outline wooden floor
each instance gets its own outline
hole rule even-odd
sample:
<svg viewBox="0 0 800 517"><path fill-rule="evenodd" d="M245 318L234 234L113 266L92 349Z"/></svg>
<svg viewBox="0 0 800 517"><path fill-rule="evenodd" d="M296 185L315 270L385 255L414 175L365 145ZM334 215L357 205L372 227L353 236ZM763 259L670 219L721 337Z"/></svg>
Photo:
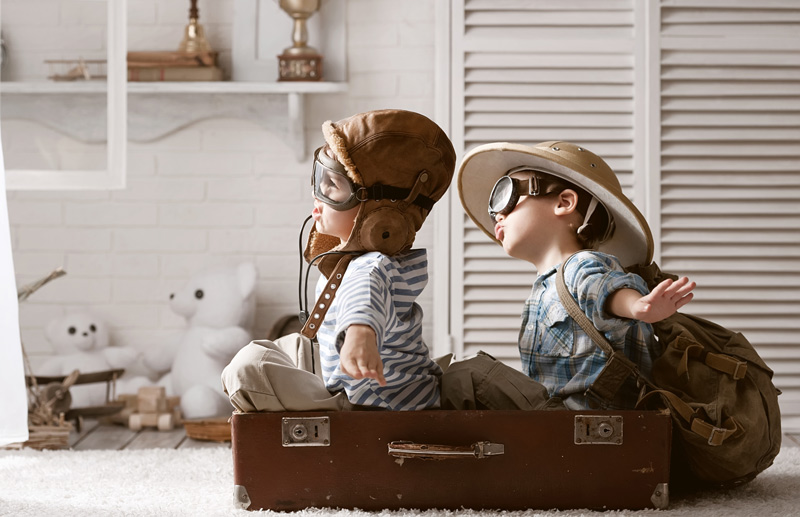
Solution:
<svg viewBox="0 0 800 517"><path fill-rule="evenodd" d="M159 431L155 429L144 429L138 432L132 431L126 427L119 425L100 424L96 421L85 421L80 432L72 431L69 442L70 448L74 450L124 450L154 448L172 448L177 449L218 447L231 448L230 442L217 442L196 440L186 436L186 432L182 426L170 431ZM800 447L800 433L784 434L783 447Z"/></svg>
<svg viewBox="0 0 800 517"><path fill-rule="evenodd" d="M80 433L74 430L70 433L69 444L70 448L74 450L123 450L157 448L170 448L177 449L218 447L231 448L230 442L219 442L195 440L186 436L185 430L182 425L170 431L161 431L151 428L145 428L138 432L132 431L123 425L101 424L96 421L85 421L81 427Z"/></svg>

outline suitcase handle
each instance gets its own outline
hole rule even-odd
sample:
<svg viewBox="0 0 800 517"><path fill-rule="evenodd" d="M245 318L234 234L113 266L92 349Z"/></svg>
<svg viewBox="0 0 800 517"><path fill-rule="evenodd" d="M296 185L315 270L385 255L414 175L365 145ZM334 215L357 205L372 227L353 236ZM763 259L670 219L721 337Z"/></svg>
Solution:
<svg viewBox="0 0 800 517"><path fill-rule="evenodd" d="M429 460L462 459L472 458L480 459L504 454L504 445L493 443L486 441L480 441L468 446L458 446L423 444L419 444L407 441L393 441L388 444L388 455L398 458L420 459Z"/></svg>

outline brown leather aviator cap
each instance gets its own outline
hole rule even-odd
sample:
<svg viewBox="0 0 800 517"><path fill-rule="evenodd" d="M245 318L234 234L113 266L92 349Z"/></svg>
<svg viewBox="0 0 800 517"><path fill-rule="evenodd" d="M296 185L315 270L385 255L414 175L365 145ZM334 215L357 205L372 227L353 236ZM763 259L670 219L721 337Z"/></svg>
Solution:
<svg viewBox="0 0 800 517"><path fill-rule="evenodd" d="M392 256L411 247L416 235L434 203L440 199L448 189L454 173L456 156L451 141L438 125L423 115L414 112L399 110L381 110L362 113L336 122L327 121L321 126L325 140L338 162L345 167L348 176L358 186L360 203L353 230L346 242L340 242L338 238L316 232L316 226L312 228L304 255L307 261L327 251L362 252L377 251ZM341 257L333 255L319 260L320 270L327 276Z"/></svg>

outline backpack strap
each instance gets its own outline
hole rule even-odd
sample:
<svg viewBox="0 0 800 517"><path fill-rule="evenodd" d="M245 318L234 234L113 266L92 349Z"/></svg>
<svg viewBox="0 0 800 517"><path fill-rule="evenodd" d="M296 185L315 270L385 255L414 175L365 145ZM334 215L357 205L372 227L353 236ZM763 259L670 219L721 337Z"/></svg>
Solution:
<svg viewBox="0 0 800 517"><path fill-rule="evenodd" d="M592 395L606 401L613 400L625 381L630 377L634 378L639 385L645 380L640 374L637 366L622 353L616 351L606 338L594 325L579 306L567 287L564 275L565 264L576 254L572 254L557 268L556 286L560 301L569 315L607 356L606 363L603 369L594 382L587 391L587 395Z"/></svg>
<svg viewBox="0 0 800 517"><path fill-rule="evenodd" d="M314 306L300 333L304 336L310 339L314 339L325 316L335 296L336 292L340 285L345 272L351 260L358 255L348 254L342 256L331 273L326 284Z"/></svg>
<svg viewBox="0 0 800 517"><path fill-rule="evenodd" d="M597 329L578 305L574 298L567 287L564 275L565 264L576 254L573 254L560 265L557 270L556 285L558 294L561 302L567 312L589 336L595 344L599 347L610 357L615 351L612 346L601 332Z"/></svg>
<svg viewBox="0 0 800 517"><path fill-rule="evenodd" d="M623 354L615 351L603 334L595 327L578 305L566 286L563 269L574 253L560 265L557 271L557 290L561 301L568 313L590 337L608 356L606 365L587 392L600 396L607 400L612 400L616 392L607 388L615 385L617 390L628 376L634 376L639 384L652 388L645 394L641 393L637 407L647 399L655 395L660 395L665 404L688 424L691 431L705 439L711 447L720 445L741 428L733 418L728 418L721 428L706 422L698 410L693 408L674 393L655 387L641 376L637 367ZM702 359L707 365L733 376L744 375L746 362L743 368L734 364L741 362L724 355L709 353ZM694 352L692 346L686 346L684 356L684 360L690 355L700 355L700 351Z"/></svg>
<svg viewBox="0 0 800 517"><path fill-rule="evenodd" d="M698 359L709 367L720 372L727 374L734 380L740 380L744 378L747 371L747 362L738 359L729 355L711 352L707 352L703 346L690 339L683 337L678 337L675 341L675 347L679 349L683 349L683 355L679 364L677 372L679 376L688 375L688 358Z"/></svg>
<svg viewBox="0 0 800 517"><path fill-rule="evenodd" d="M679 397L670 391L658 389L651 391L642 397L640 402L645 400L654 395L660 395L669 408L680 415L683 420L688 424L692 432L707 440L708 445L713 446L719 446L728 438L737 432L740 428L735 419L730 416L724 423L725 427L717 427L709 423L703 418L698 409L693 408Z"/></svg>

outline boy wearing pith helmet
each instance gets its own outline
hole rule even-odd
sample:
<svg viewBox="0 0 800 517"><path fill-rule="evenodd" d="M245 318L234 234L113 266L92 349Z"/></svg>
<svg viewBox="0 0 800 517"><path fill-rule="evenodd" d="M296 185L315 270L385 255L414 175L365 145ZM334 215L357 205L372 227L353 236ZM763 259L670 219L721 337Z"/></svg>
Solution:
<svg viewBox="0 0 800 517"><path fill-rule="evenodd" d="M651 324L666 318L691 300L695 284L684 277L674 282L668 279L650 292L641 277L625 271L624 267L650 264L653 252L653 239L644 217L623 193L617 177L603 159L583 147L567 142L545 142L532 146L510 143L493 143L477 147L466 155L459 169L457 182L460 199L469 217L510 256L527 261L534 265L538 274L524 308L518 345L524 373L545 387L549 396L561 398L568 409L609 408L632 408L636 401L636 386L625 386L611 402L594 399L588 390L606 363L606 356L573 319L561 303L556 288L556 270L561 265L569 293L596 328L602 332L616 350L623 352L638 368L645 377L649 377L653 359L659 355Z"/></svg>
<svg viewBox="0 0 800 517"><path fill-rule="evenodd" d="M415 300L427 283L427 257L425 249L411 249L416 235L433 206L449 188L455 168L455 152L449 139L437 124L421 114L400 110L383 110L361 113L334 123L329 121L321 126L326 144L315 151L311 177L314 222L304 254L309 263L318 266L322 274L317 287L317 296L301 335L290 335L275 341L257 340L244 347L222 373L222 381L233 405L238 411L335 410L364 406L393 410L413 410L439 407L441 369L432 359L422 337L422 312ZM320 353L315 358L308 339L317 338Z"/></svg>

